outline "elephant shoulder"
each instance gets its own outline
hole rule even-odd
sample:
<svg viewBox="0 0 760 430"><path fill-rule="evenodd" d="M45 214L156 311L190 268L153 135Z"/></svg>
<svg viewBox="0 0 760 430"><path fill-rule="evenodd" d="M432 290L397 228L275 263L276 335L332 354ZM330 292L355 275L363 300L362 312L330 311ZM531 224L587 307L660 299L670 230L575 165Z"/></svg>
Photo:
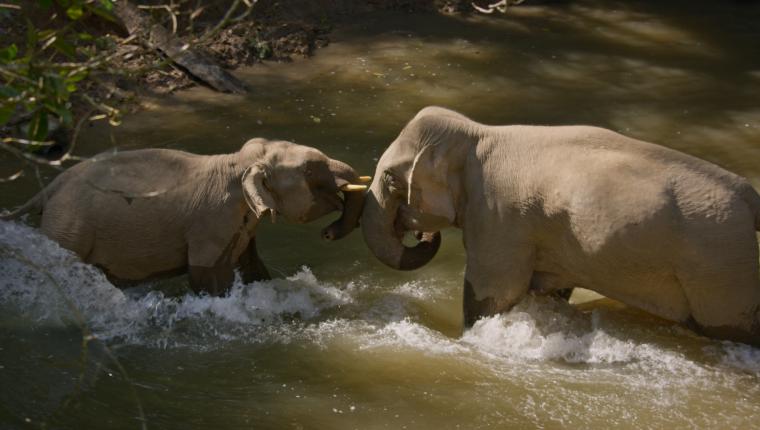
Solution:
<svg viewBox="0 0 760 430"><path fill-rule="evenodd" d="M419 120L425 118L447 118L455 120L466 121L471 121L469 118L462 114L453 110L437 106L427 106L419 111L415 116L412 121Z"/></svg>

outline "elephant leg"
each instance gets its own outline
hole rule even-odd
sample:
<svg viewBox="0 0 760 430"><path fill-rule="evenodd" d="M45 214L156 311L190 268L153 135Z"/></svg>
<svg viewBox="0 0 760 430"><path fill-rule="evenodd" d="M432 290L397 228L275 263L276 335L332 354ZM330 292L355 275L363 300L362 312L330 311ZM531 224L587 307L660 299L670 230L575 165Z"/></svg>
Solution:
<svg viewBox="0 0 760 430"><path fill-rule="evenodd" d="M735 240L731 242L735 252L707 253L706 249L698 255L704 257L710 255L710 263L692 261L677 268L677 277L684 291L691 313L691 320L685 322L692 327L697 326L697 332L711 337L730 340L760 346L760 279L758 279L758 259L757 246L754 236L748 236L743 240ZM724 250L725 246L713 248Z"/></svg>
<svg viewBox="0 0 760 430"><path fill-rule="evenodd" d="M239 237L236 233L225 247L215 246L213 241L196 240L189 244L188 255L188 271L191 287L196 293L207 292L213 296L220 296L226 293L234 282L234 267L232 253ZM212 255L218 255L212 262L208 261L215 257Z"/></svg>
<svg viewBox="0 0 760 430"><path fill-rule="evenodd" d="M471 283L466 278L464 282L463 307L463 320L465 329L472 327L477 320L484 316L491 316L496 314L496 302L494 298L490 297L486 297L479 300L477 299Z"/></svg>
<svg viewBox="0 0 760 430"><path fill-rule="evenodd" d="M522 226L517 219L509 223L511 229L504 231L495 231L483 227L499 224L493 220L483 220L477 217L471 217L469 222L465 225L464 238L467 257L463 300L464 324L465 329L471 327L479 318L494 315L509 310L529 292L531 278L534 271L535 247L531 240L529 226Z"/></svg>
<svg viewBox="0 0 760 430"><path fill-rule="evenodd" d="M482 258L471 258L468 250L468 262L465 276L463 300L463 308L464 328L470 328L480 318L494 315L509 310L528 292L532 273L533 253L526 251L511 252L509 257L502 260L489 256Z"/></svg>
<svg viewBox="0 0 760 430"><path fill-rule="evenodd" d="M255 238L252 238L249 243L245 251L241 255L239 259L239 265L241 269L243 282L248 283L258 281L269 280L271 277L266 267L258 255L256 245Z"/></svg>
<svg viewBox="0 0 760 430"><path fill-rule="evenodd" d="M234 271L231 265L226 266L220 265L212 267L190 266L188 271L189 275L191 289L198 294L202 292L207 292L213 296L222 296L228 291L234 280Z"/></svg>

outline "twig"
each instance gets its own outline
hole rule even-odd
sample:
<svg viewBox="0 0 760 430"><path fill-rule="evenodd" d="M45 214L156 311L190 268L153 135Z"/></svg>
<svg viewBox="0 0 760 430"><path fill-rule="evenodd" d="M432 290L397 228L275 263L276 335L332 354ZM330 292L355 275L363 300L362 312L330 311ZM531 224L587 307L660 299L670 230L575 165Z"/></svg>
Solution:
<svg viewBox="0 0 760 430"><path fill-rule="evenodd" d="M23 176L24 172L24 169L22 169L17 172L9 176L4 178L0 178L0 183L5 183L14 181L19 178Z"/></svg>
<svg viewBox="0 0 760 430"><path fill-rule="evenodd" d="M231 22L237 22L248 16L252 11L258 0L242 0L242 1L246 7L245 11L233 19L232 16L237 9L241 2L241 0L235 0L228 9L223 17L214 27L199 38L196 42L199 43L206 41L215 35Z"/></svg>
<svg viewBox="0 0 760 430"><path fill-rule="evenodd" d="M57 160L57 164L52 165L60 165L62 162L72 158L71 154L73 151L78 141L80 131L83 124L90 116L94 111L94 109L91 109L81 116L81 117L77 123L72 134L71 142L66 152Z"/></svg>
<svg viewBox="0 0 760 430"><path fill-rule="evenodd" d="M177 29L178 25L176 16L171 6L167 5L138 5L137 8L142 10L159 9L166 10L169 14L172 20L172 34L176 34Z"/></svg>
<svg viewBox="0 0 760 430"><path fill-rule="evenodd" d="M211 30L204 34L201 40L206 40L216 35L229 21L232 15L237 9L241 2L240 0L235 0L230 7L229 7L224 16Z"/></svg>
<svg viewBox="0 0 760 430"><path fill-rule="evenodd" d="M42 165L47 165L55 168L59 170L63 170L60 166L52 161L41 157L36 156L20 150L8 144L0 144L0 149L4 150L12 154L23 161L30 162Z"/></svg>
<svg viewBox="0 0 760 430"><path fill-rule="evenodd" d="M45 187L44 181L42 179L38 165L34 165L35 177L36 178L41 191L40 190L42 197L42 202L43 208L47 203L48 199L47 198L47 193Z"/></svg>
<svg viewBox="0 0 760 430"><path fill-rule="evenodd" d="M6 144L12 143L16 143L27 146L51 146L56 143L53 141L41 141L26 139L11 137L4 137L1 141Z"/></svg>
<svg viewBox="0 0 760 430"><path fill-rule="evenodd" d="M482 13L490 14L497 10L502 13L506 13L508 7L514 5L518 5L524 2L526 0L501 0L497 2L490 4L484 8L477 5L473 2L471 4L474 9Z"/></svg>

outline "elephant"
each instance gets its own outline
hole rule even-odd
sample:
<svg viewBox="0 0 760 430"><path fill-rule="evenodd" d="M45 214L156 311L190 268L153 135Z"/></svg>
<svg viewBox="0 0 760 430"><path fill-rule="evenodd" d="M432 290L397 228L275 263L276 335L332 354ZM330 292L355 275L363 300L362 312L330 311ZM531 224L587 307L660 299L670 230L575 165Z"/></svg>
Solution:
<svg viewBox="0 0 760 430"><path fill-rule="evenodd" d="M63 247L76 253L84 261L100 267L114 284L120 286L146 280L188 273L191 288L195 291L218 295L224 294L232 284L235 268L239 266L245 282L270 278L268 272L258 256L255 241L255 230L262 218L269 214L273 220L280 214L291 222L306 223L334 211L342 210L342 216L323 230L325 239L339 239L356 227L363 203L363 191L370 178L358 176L348 164L329 158L317 149L284 141L255 138L246 142L238 152L218 155L199 155L172 149L145 149L102 154L75 165L63 172L38 194L17 210L3 215L2 219L12 219L31 211L42 211L40 230Z"/></svg>
<svg viewBox="0 0 760 430"><path fill-rule="evenodd" d="M364 204L361 224L365 242L377 259L397 270L417 269L434 258L441 241L439 230L452 226L462 230L466 257L463 299L464 329L471 327L477 319L506 311L529 292L545 293L580 286L671 321L682 323L705 336L760 345L760 288L756 232L760 227L760 197L747 180L711 163L666 147L630 138L610 130L589 126L483 125L449 109L426 106L403 129L380 158ZM406 232L417 232L418 243L406 246L403 241Z"/></svg>

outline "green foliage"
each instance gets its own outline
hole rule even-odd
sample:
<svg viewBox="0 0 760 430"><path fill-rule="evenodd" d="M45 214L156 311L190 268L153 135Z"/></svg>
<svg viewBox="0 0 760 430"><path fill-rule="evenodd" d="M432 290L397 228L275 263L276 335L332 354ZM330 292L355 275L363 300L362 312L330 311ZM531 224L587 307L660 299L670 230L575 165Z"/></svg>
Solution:
<svg viewBox="0 0 760 430"><path fill-rule="evenodd" d="M72 109L73 98L79 94L82 85L107 63L114 44L106 37L92 34L85 23L91 19L114 19L111 13L113 6L112 0L20 0L4 6L14 14L10 19L17 19L20 15L26 29L25 40L14 41L0 48L0 128L19 117L30 118L27 134L28 141L45 141L53 118L62 125L71 126L74 120Z"/></svg>

